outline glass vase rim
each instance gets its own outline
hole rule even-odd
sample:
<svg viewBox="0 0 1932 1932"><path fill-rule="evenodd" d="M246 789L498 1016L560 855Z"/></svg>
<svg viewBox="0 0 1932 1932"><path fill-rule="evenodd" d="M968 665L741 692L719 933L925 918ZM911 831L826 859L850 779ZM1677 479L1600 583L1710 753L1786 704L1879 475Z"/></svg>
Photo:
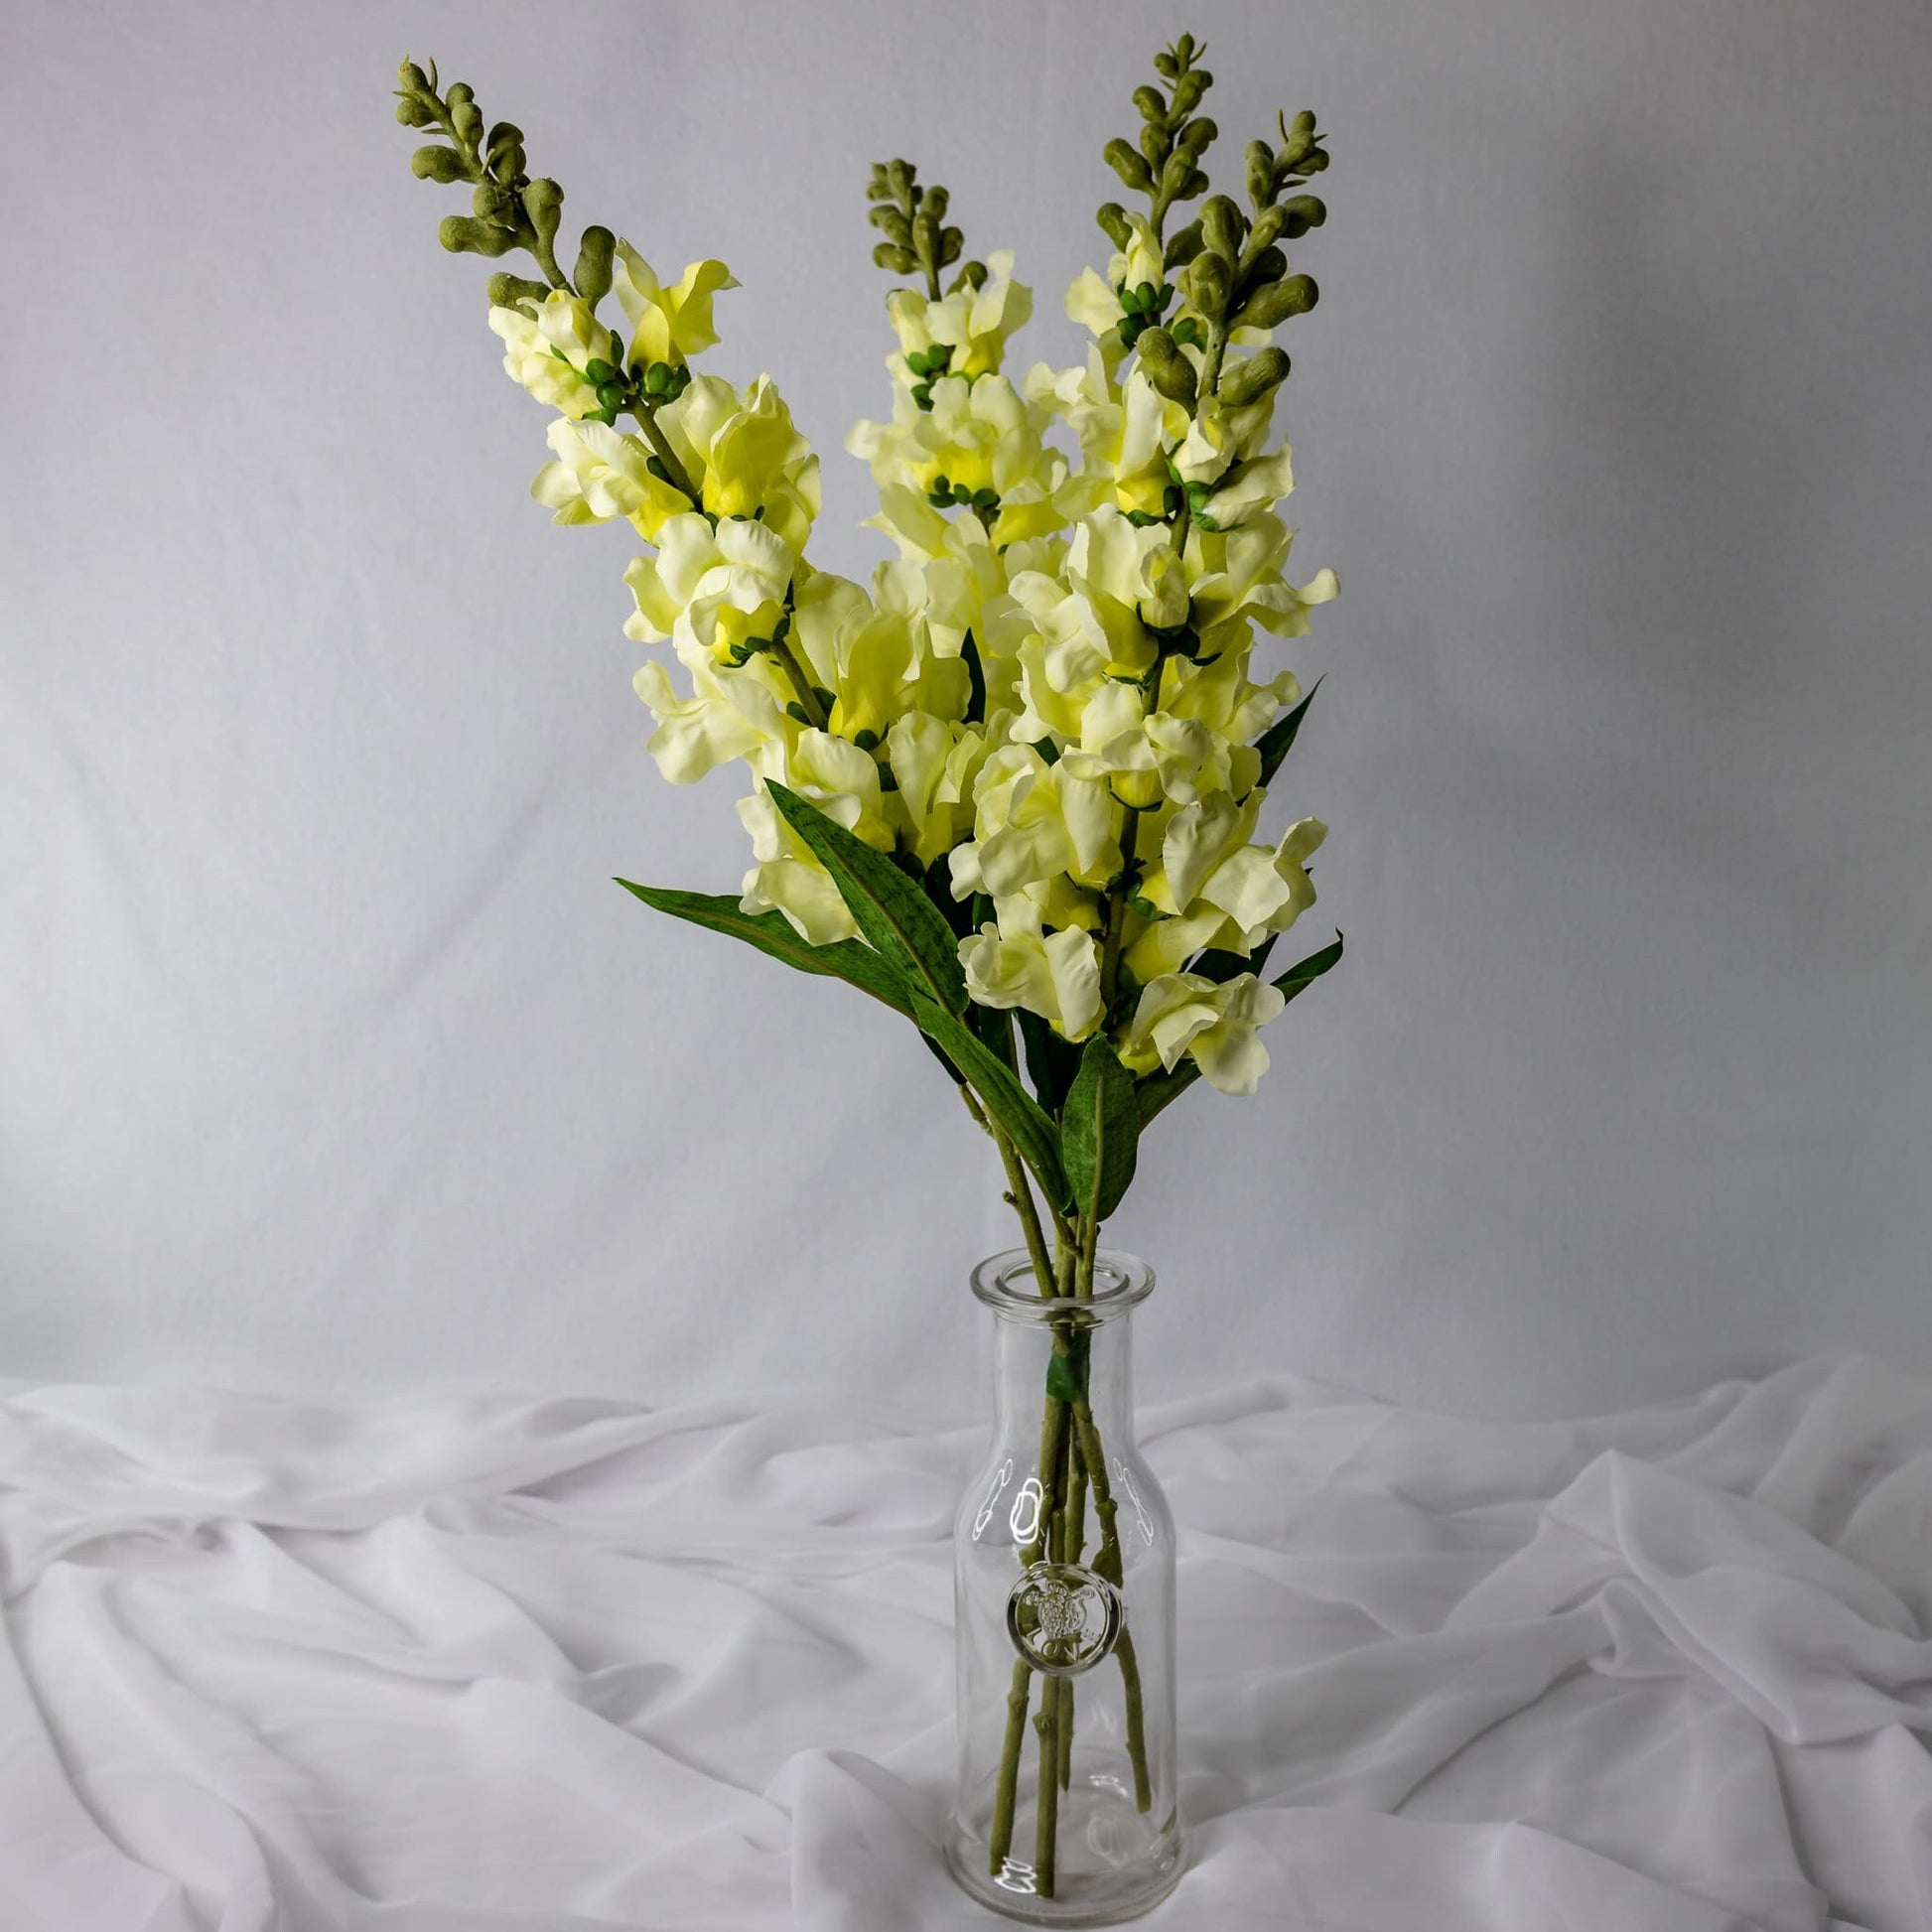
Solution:
<svg viewBox="0 0 1932 1932"><path fill-rule="evenodd" d="M1003 1319L1046 1323L1076 1312L1084 1324L1122 1316L1148 1298L1157 1284L1153 1266L1134 1254L1114 1249L1096 1249L1094 1260L1095 1291L1088 1297L1043 1297L1036 1292L1034 1261L1026 1248L998 1251L975 1266L970 1277L973 1294Z"/></svg>

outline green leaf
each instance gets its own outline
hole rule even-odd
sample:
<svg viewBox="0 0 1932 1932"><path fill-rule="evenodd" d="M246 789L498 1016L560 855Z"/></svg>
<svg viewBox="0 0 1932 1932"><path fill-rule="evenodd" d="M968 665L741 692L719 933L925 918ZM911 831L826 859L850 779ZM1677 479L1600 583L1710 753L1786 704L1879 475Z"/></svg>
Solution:
<svg viewBox="0 0 1932 1932"><path fill-rule="evenodd" d="M1184 1060L1171 1072L1155 1073L1138 1081L1137 1096L1141 1131L1198 1078L1198 1066L1191 1060ZM1285 1002L1291 1003L1312 982L1329 971L1343 957L1344 941L1339 931L1334 943L1304 959L1272 982L1285 995Z"/></svg>
<svg viewBox="0 0 1932 1932"><path fill-rule="evenodd" d="M828 870L862 933L874 948L951 1017L964 1013L967 1003L964 975L958 959L958 939L941 911L890 857L871 848L789 788L769 780L766 787L780 813Z"/></svg>
<svg viewBox="0 0 1932 1932"><path fill-rule="evenodd" d="M1096 1226L1118 1206L1134 1176L1140 1119L1134 1077L1120 1062L1112 1041L1103 1032L1088 1039L1064 1106L1060 1131L1061 1158L1077 1208L1091 1215Z"/></svg>
<svg viewBox="0 0 1932 1932"><path fill-rule="evenodd" d="M1055 1118L1059 1116L1079 1062L1079 1049L1066 1040L1041 1017L1022 1008L1017 1015L1024 1049L1027 1071L1041 1106Z"/></svg>
<svg viewBox="0 0 1932 1932"><path fill-rule="evenodd" d="M706 928L738 938L804 972L842 979L909 1018L913 1016L911 992L897 969L877 952L852 938L817 947L804 940L780 911L746 913L736 897L650 888L621 879L616 882L647 905Z"/></svg>
<svg viewBox="0 0 1932 1932"><path fill-rule="evenodd" d="M978 1035L965 1021L940 1009L919 986L912 989L914 1021L975 1088L988 1112L1015 1146L1053 1205L1064 1212L1072 1205L1059 1156L1058 1137L1051 1119L1027 1092L1009 1066Z"/></svg>
<svg viewBox="0 0 1932 1932"><path fill-rule="evenodd" d="M1195 956L1183 969L1220 985L1244 972L1261 973L1279 935L1271 933L1248 955L1220 948L1209 949Z"/></svg>
<svg viewBox="0 0 1932 1932"><path fill-rule="evenodd" d="M1068 1354L1064 1354L1056 1349L1049 1355L1045 1381L1046 1393L1050 1398L1067 1403L1083 1402L1088 1398L1085 1383L1085 1349L1081 1351L1083 1359L1076 1364Z"/></svg>
<svg viewBox="0 0 1932 1932"><path fill-rule="evenodd" d="M1319 676L1314 685L1297 706L1277 722L1256 742L1254 747L1261 755L1261 771L1258 783L1267 784L1281 764L1295 741L1305 717L1322 680Z"/></svg>

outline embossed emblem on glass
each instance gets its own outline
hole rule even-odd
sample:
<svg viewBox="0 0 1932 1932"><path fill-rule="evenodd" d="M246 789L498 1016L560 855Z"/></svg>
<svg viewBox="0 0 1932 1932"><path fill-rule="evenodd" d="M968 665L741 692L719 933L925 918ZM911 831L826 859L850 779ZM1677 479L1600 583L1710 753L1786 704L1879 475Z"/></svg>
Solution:
<svg viewBox="0 0 1932 1932"><path fill-rule="evenodd" d="M1122 1609L1119 1593L1106 1580L1081 1566L1035 1563L1025 1572L1009 1595L1007 1617L1012 1642L1029 1664L1050 1676L1072 1676L1090 1668L1109 1655L1120 1633Z"/></svg>

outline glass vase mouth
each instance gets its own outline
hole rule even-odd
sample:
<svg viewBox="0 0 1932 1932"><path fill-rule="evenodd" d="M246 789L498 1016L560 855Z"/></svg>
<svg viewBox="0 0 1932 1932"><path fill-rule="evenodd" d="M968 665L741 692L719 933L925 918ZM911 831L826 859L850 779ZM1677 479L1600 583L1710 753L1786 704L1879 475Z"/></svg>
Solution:
<svg viewBox="0 0 1932 1932"><path fill-rule="evenodd" d="M1024 1248L991 1255L973 1269L970 1280L974 1295L1004 1319L1047 1324L1077 1311L1085 1324L1123 1315L1151 1295L1157 1279L1151 1266L1136 1256L1120 1251L1103 1249L1095 1251L1092 1296L1064 1297L1040 1294L1032 1257Z"/></svg>

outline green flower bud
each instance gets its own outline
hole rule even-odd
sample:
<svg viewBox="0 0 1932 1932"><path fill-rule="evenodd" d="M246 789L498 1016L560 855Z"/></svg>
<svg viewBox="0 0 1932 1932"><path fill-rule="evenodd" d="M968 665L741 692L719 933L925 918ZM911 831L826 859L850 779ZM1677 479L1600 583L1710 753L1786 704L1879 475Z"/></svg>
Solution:
<svg viewBox="0 0 1932 1932"><path fill-rule="evenodd" d="M949 288L949 292L957 292L963 288L970 289L976 292L984 286L989 278L989 271L984 263L976 260L965 261Z"/></svg>
<svg viewBox="0 0 1932 1932"><path fill-rule="evenodd" d="M944 187L935 185L926 189L921 199L920 213L929 215L935 223L942 221L949 206L949 193Z"/></svg>
<svg viewBox="0 0 1932 1932"><path fill-rule="evenodd" d="M580 296L594 308L612 287L615 237L610 228L594 225L584 231L572 280Z"/></svg>
<svg viewBox="0 0 1932 1932"><path fill-rule="evenodd" d="M963 250L963 231L954 225L941 229L939 240L938 266L947 266L958 260Z"/></svg>
<svg viewBox="0 0 1932 1932"><path fill-rule="evenodd" d="M1177 117L1190 114L1197 105L1212 82L1212 74L1205 70L1196 69L1180 76L1174 86L1173 96L1173 110Z"/></svg>
<svg viewBox="0 0 1932 1932"><path fill-rule="evenodd" d="M415 177L448 185L467 179L470 172L464 158L453 148L440 144L431 144L417 148L411 156L411 170Z"/></svg>
<svg viewBox="0 0 1932 1932"><path fill-rule="evenodd" d="M1191 411L1196 404L1197 388L1195 371L1166 328L1154 325L1141 334L1137 345L1143 369L1158 392Z"/></svg>
<svg viewBox="0 0 1932 1932"><path fill-rule="evenodd" d="M902 159L896 158L886 165L886 181L890 193L895 200L901 203L909 203L911 199L911 189L916 173L915 169Z"/></svg>
<svg viewBox="0 0 1932 1932"><path fill-rule="evenodd" d="M549 292L546 284L500 271L489 277L485 290L492 306L528 309L541 304Z"/></svg>
<svg viewBox="0 0 1932 1932"><path fill-rule="evenodd" d="M883 242L874 248L873 257L876 265L899 274L910 274L916 267L916 260L908 248L889 242Z"/></svg>
<svg viewBox="0 0 1932 1932"><path fill-rule="evenodd" d="M445 218L440 225L439 238L443 247L452 252L470 252L489 257L501 256L516 244L513 231L477 218L452 215Z"/></svg>
<svg viewBox="0 0 1932 1932"><path fill-rule="evenodd" d="M1218 127L1212 119L1202 116L1189 123L1181 132L1176 143L1177 149L1196 163L1199 158L1218 136Z"/></svg>
<svg viewBox="0 0 1932 1932"><path fill-rule="evenodd" d="M521 192L524 209L542 241L547 245L553 241L560 223L564 193L559 184L547 177L530 182Z"/></svg>
<svg viewBox="0 0 1932 1932"><path fill-rule="evenodd" d="M854 735L853 742L858 749L868 753L875 751L881 743L879 735L870 728L863 728Z"/></svg>
<svg viewBox="0 0 1932 1932"><path fill-rule="evenodd" d="M499 122L490 129L485 145L485 156L493 170L499 173L505 172L500 165L501 158L508 156L513 150L520 155L523 145L523 137L520 129L508 122Z"/></svg>
<svg viewBox="0 0 1932 1932"><path fill-rule="evenodd" d="M596 392L600 404L608 412L614 412L621 408L624 399L623 388L616 382L606 381L598 386Z"/></svg>
<svg viewBox="0 0 1932 1932"><path fill-rule="evenodd" d="M1286 172L1299 171L1305 158L1316 146L1315 117L1311 110L1303 110L1296 115L1292 125L1283 128L1283 145L1278 158L1279 165Z"/></svg>
<svg viewBox="0 0 1932 1932"><path fill-rule="evenodd" d="M601 384L609 381L618 373L612 364L600 357L591 357L585 367L585 375L594 384Z"/></svg>
<svg viewBox="0 0 1932 1932"><path fill-rule="evenodd" d="M1306 194L1295 196L1281 206L1287 222L1287 233L1293 238L1324 224L1326 215L1325 204L1317 197Z"/></svg>
<svg viewBox="0 0 1932 1932"><path fill-rule="evenodd" d="M1186 292L1194 307L1209 321L1220 321L1225 315L1232 285L1232 269L1227 259L1216 251L1205 249L1184 270Z"/></svg>
<svg viewBox="0 0 1932 1932"><path fill-rule="evenodd" d="M645 371L643 389L648 396L661 399L667 395L671 385L672 371L669 364L658 361L651 363Z"/></svg>
<svg viewBox="0 0 1932 1932"><path fill-rule="evenodd" d="M483 182L477 187L473 196L473 211L481 218L503 225L513 225L514 191L496 182Z"/></svg>
<svg viewBox="0 0 1932 1932"><path fill-rule="evenodd" d="M1259 400L1278 386L1290 372L1290 357L1280 346L1270 345L1226 369L1219 382L1219 394L1233 407L1243 407Z"/></svg>
<svg viewBox="0 0 1932 1932"><path fill-rule="evenodd" d="M432 91L431 84L422 68L406 57L398 68L397 76L403 88L411 93L424 94Z"/></svg>
<svg viewBox="0 0 1932 1932"><path fill-rule="evenodd" d="M1204 340L1198 324L1193 317L1183 317L1175 323L1170 333L1177 345L1203 345Z"/></svg>
<svg viewBox="0 0 1932 1932"><path fill-rule="evenodd" d="M890 203L880 203L871 207L868 216L870 223L881 230L898 246L911 246L911 225L901 209Z"/></svg>
<svg viewBox="0 0 1932 1932"><path fill-rule="evenodd" d="M1103 150L1103 157L1131 191L1151 195L1154 185L1153 177L1145 158L1125 141L1117 137L1108 142Z"/></svg>
<svg viewBox="0 0 1932 1932"><path fill-rule="evenodd" d="M1150 84L1144 84L1135 90L1132 99L1148 122L1160 122L1165 120L1167 113L1167 103L1159 90Z"/></svg>
<svg viewBox="0 0 1932 1932"><path fill-rule="evenodd" d="M1138 144L1141 154L1151 170L1158 170L1169 156L1173 145L1172 138L1163 125L1147 124L1141 128L1138 138Z"/></svg>
<svg viewBox="0 0 1932 1932"><path fill-rule="evenodd" d="M406 97L398 100L394 115L400 124L408 127L425 128L435 126L435 115L426 102L410 97Z"/></svg>
<svg viewBox="0 0 1932 1932"><path fill-rule="evenodd" d="M1274 200L1276 181L1274 154L1264 141L1250 141L1245 151L1246 185L1250 201L1258 209Z"/></svg>
<svg viewBox="0 0 1932 1932"><path fill-rule="evenodd" d="M1164 263L1170 270L1193 260L1204 244L1201 223L1197 218L1167 239L1164 251Z"/></svg>
<svg viewBox="0 0 1932 1932"><path fill-rule="evenodd" d="M1272 329L1293 316L1306 313L1314 307L1319 294L1312 279L1306 275L1297 275L1260 288L1244 306L1236 320L1241 325Z"/></svg>
<svg viewBox="0 0 1932 1932"><path fill-rule="evenodd" d="M1281 205L1264 207L1256 215L1249 232L1248 253L1250 260L1275 242L1283 230L1288 215Z"/></svg>
<svg viewBox="0 0 1932 1932"><path fill-rule="evenodd" d="M1219 254L1231 263L1239 259L1246 230L1246 223L1236 204L1226 195L1214 195L1203 204L1200 214L1201 232L1205 246Z"/></svg>
<svg viewBox="0 0 1932 1932"><path fill-rule="evenodd" d="M1244 301L1261 286L1278 281L1285 275L1288 266L1287 257L1279 247L1272 246L1262 250L1252 258L1237 285L1237 299Z"/></svg>
<svg viewBox="0 0 1932 1932"><path fill-rule="evenodd" d="M1132 232L1124 209L1117 204L1110 202L1101 206L1096 214L1097 222L1119 250L1125 252L1131 246Z"/></svg>

